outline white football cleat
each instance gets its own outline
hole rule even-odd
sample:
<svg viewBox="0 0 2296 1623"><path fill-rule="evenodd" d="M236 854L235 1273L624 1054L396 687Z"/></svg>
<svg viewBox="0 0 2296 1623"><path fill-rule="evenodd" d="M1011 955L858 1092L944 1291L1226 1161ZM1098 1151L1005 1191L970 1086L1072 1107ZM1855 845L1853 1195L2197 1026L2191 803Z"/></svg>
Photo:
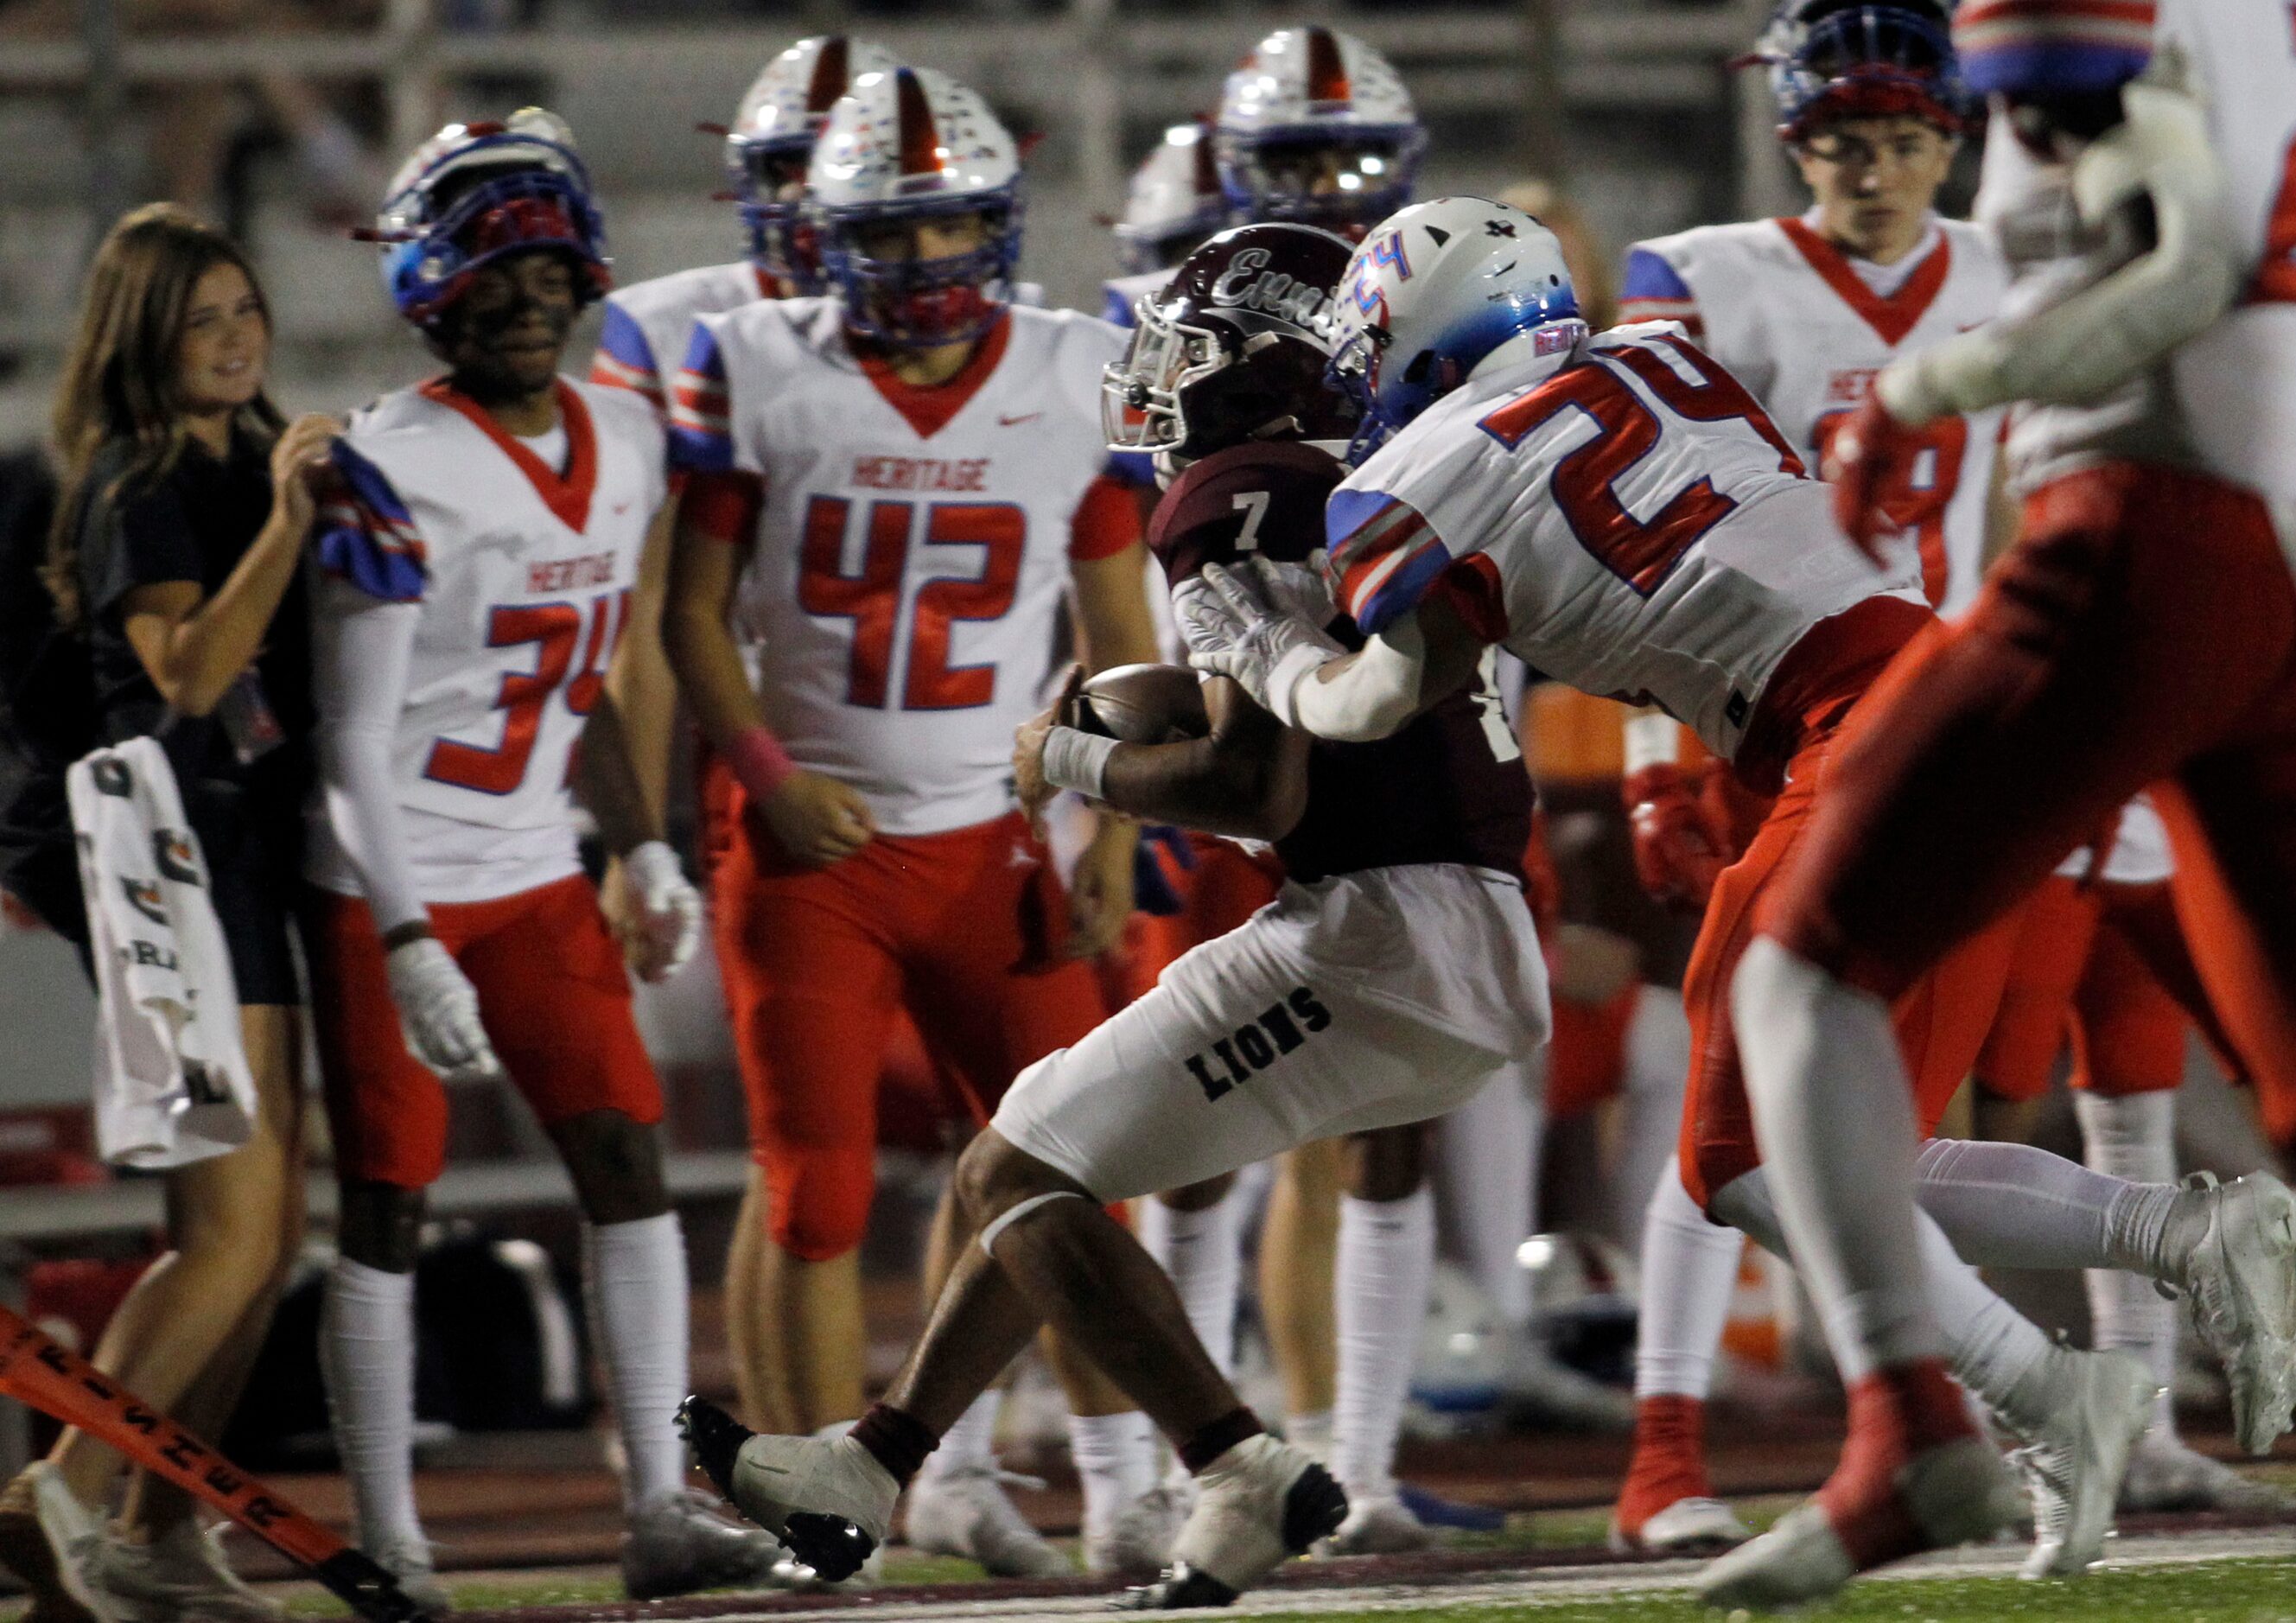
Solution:
<svg viewBox="0 0 2296 1623"><path fill-rule="evenodd" d="M1693 1588L1703 1603L1723 1609L1772 1610L1824 1598L1838 1591L1862 1570L1817 1499L1808 1500L1790 1512L1769 1530L1716 1560L1698 1577ZM2020 1510L2013 1476L1992 1447L1975 1437L1967 1437L1925 1450L1898 1471L1886 1514L1908 1519L1923 1548L1944 1548L1978 1539L2016 1520ZM1882 1559L1900 1559L1916 1549Z"/></svg>
<svg viewBox="0 0 2296 1623"><path fill-rule="evenodd" d="M2247 1478L2220 1462L2197 1452L2174 1435L2155 1428L2141 1437L2132 1452L2119 1498L2119 1510L2134 1513L2190 1511L2210 1511L2245 1513L2283 1513L2296 1507L2296 1496L2269 1484Z"/></svg>
<svg viewBox="0 0 2296 1623"><path fill-rule="evenodd" d="M51 1463L37 1460L17 1475L0 1494L0 1562L20 1579L35 1598L23 1623L125 1623L111 1598L94 1584L93 1569L108 1540L100 1515L79 1502Z"/></svg>
<svg viewBox="0 0 2296 1623"><path fill-rule="evenodd" d="M145 1545L106 1538L88 1564L87 1579L129 1623L176 1623L176 1619L196 1619L201 1623L275 1623L286 1616L283 1607L254 1591L227 1566L214 1536L202 1531L193 1521L184 1520Z"/></svg>
<svg viewBox="0 0 2296 1623"><path fill-rule="evenodd" d="M862 1445L848 1435L797 1437L751 1433L716 1404L691 1396L678 1411L679 1428L710 1480L743 1515L778 1538L823 1583L835 1584L853 1576L885 1540L900 1489L897 1481Z"/></svg>
<svg viewBox="0 0 2296 1623"><path fill-rule="evenodd" d="M1178 1534L1195 1500L1193 1479L1160 1483L1119 1512L1105 1532L1087 1536L1083 1543L1084 1570L1095 1575L1111 1575L1144 1580L1155 1578L1170 1564Z"/></svg>
<svg viewBox="0 0 2296 1623"><path fill-rule="evenodd" d="M1318 1553L1333 1556L1406 1553L1431 1548L1436 1542L1436 1532L1420 1521L1396 1494L1350 1496L1347 1517L1334 1534L1317 1546Z"/></svg>
<svg viewBox="0 0 2296 1623"><path fill-rule="evenodd" d="M2194 1175L2193 1193L2204 1202L2205 1230L2185 1260L2182 1286L2190 1297L2195 1330L2225 1366L2239 1440L2252 1455L2266 1455L2277 1437L2290 1428L2296 1396L2296 1195L2270 1174L2256 1173L2223 1185L2204 1173Z"/></svg>
<svg viewBox="0 0 2296 1623"><path fill-rule="evenodd" d="M1609 1548L1618 1554L1642 1553L1679 1557L1716 1555L1745 1543L1753 1534L1727 1503L1712 1496L1694 1496L1677 1500L1650 1515L1636 1536L1627 1535L1614 1517L1608 1537Z"/></svg>
<svg viewBox="0 0 2296 1623"><path fill-rule="evenodd" d="M994 1577L1034 1578L1072 1575L1072 1565L1020 1512L1004 1492L1005 1481L1031 1482L1032 1479L1009 1477L991 1465L978 1465L920 1475L911 1485L906 1515L906 1541L922 1551L972 1560Z"/></svg>
<svg viewBox="0 0 2296 1623"><path fill-rule="evenodd" d="M417 1540L390 1544L368 1552L370 1557L397 1580L401 1592L427 1617L444 1617L454 1611L451 1594L437 1575L433 1558L427 1542Z"/></svg>
<svg viewBox="0 0 2296 1623"><path fill-rule="evenodd" d="M776 1576L790 1554L769 1533L730 1521L700 1493L683 1488L659 1496L632 1512L621 1542L620 1564L626 1592L632 1600L645 1601L720 1588L754 1589L788 1586Z"/></svg>
<svg viewBox="0 0 2296 1623"><path fill-rule="evenodd" d="M1195 1476L1200 1497L1176 1539L1172 1569L1160 1583L1130 1592L1126 1603L1134 1610L1168 1610L1227 1605L1291 1557L1303 1553L1341 1525L1348 1513L1347 1497L1325 1469L1303 1450L1263 1433L1237 1443Z"/></svg>
<svg viewBox="0 0 2296 1623"><path fill-rule="evenodd" d="M2123 1351L2085 1352L2053 1348L2046 1377L2052 1401L2047 1414L2029 1430L2018 1429L2025 1443L2008 1457L2023 1475L2031 1502L2035 1528L2034 1548L2019 1572L2024 1579L2079 1576L2100 1558L2131 1450L2150 1422L2160 1390L2144 1363Z"/></svg>

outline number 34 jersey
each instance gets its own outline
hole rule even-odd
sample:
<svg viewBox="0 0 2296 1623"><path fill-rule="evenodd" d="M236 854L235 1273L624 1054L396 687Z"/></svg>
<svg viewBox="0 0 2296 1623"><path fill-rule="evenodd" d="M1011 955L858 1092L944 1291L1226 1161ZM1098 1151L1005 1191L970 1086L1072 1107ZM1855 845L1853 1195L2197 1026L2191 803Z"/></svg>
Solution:
<svg viewBox="0 0 2296 1623"><path fill-rule="evenodd" d="M405 836L429 902L486 899L562 877L578 869L570 760L627 619L647 526L664 496L663 431L639 396L561 379L556 389L566 450L562 466L548 466L529 445L504 432L480 406L440 381L388 396L355 414L334 450L340 488L321 508L318 561L353 586L383 601L420 602L422 611L391 751ZM360 889L348 860L323 836L312 856L312 878L346 894Z"/></svg>
<svg viewBox="0 0 2296 1623"><path fill-rule="evenodd" d="M1073 559L1111 555L1137 540L1137 513L1128 492L1102 477L1107 456L1098 419L1101 369L1121 352L1123 334L1088 316L1013 307L955 379L931 389L907 387L847 343L838 301L802 298L757 303L698 320L672 403L671 459L696 474L744 472L762 481L752 551L737 594L735 630L748 647L767 722L798 763L861 791L883 832L918 836L988 823L1010 809L1012 734L1040 705Z"/></svg>
<svg viewBox="0 0 2296 1623"><path fill-rule="evenodd" d="M1619 328L1591 340L1562 371L1543 375L1541 360L1473 379L1440 400L1360 466L1332 497L1325 517L1343 606L1366 632L1381 631L1437 587L1469 626L1547 676L1594 694L1664 708L1721 758L1735 759L1769 677L1811 627L1881 594L1922 603L1915 559L1879 573L1833 526L1828 495L1742 385L1664 323Z"/></svg>

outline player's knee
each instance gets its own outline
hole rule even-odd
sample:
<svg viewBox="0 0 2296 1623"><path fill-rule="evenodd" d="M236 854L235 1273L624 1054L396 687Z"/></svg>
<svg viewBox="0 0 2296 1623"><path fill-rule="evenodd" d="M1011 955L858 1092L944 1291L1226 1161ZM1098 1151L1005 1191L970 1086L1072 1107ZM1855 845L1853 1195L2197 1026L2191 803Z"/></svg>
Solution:
<svg viewBox="0 0 2296 1623"><path fill-rule="evenodd" d="M341 1187L338 1228L338 1247L344 1258L386 1272L402 1274L413 1272L417 1258L425 1202L423 1191L373 1182L351 1182Z"/></svg>
<svg viewBox="0 0 2296 1623"><path fill-rule="evenodd" d="M959 1160L955 1191L967 1225L977 1231L985 1228L1022 1201L1052 1193L1078 1193L1075 1182L1013 1143L992 1127L978 1135Z"/></svg>
<svg viewBox="0 0 2296 1623"><path fill-rule="evenodd" d="M549 1130L562 1154L584 1214L594 1224L612 1224L651 1218L668 1209L660 1131L654 1124L642 1123L621 1111L600 1108L553 1123Z"/></svg>
<svg viewBox="0 0 2296 1623"><path fill-rule="evenodd" d="M776 1247L805 1261L825 1262L847 1255L862 1242L873 1195L873 1152L865 1148L860 1153L814 1151L775 1155L768 1163L767 1233Z"/></svg>
<svg viewBox="0 0 2296 1623"><path fill-rule="evenodd" d="M1415 1124L1349 1135L1342 1151L1343 1184L1348 1194L1357 1200L1383 1203L1403 1200L1417 1192L1424 1177L1425 1128Z"/></svg>

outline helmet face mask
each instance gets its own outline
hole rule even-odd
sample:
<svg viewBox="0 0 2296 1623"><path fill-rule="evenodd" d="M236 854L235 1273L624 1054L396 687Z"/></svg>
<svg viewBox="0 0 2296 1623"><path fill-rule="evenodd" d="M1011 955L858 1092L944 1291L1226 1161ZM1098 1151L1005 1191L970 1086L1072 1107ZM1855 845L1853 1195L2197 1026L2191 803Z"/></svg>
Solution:
<svg viewBox="0 0 2296 1623"><path fill-rule="evenodd" d="M1102 422L1111 449L1154 452L1162 471L1254 439L1338 440L1352 432L1352 411L1324 381L1332 343L1331 296L1348 258L1345 242L1328 233L1291 224L1237 227L1214 236L1191 254L1165 290L1138 301L1134 336L1126 356L1103 370Z"/></svg>
<svg viewBox="0 0 2296 1623"><path fill-rule="evenodd" d="M748 240L750 259L761 270L788 285L800 296L822 292L824 284L816 234L803 214L803 184L811 143L772 148L750 146L740 153L739 209Z"/></svg>
<svg viewBox="0 0 2296 1623"><path fill-rule="evenodd" d="M1009 301L1020 250L1021 204L1016 193L955 198L940 204L896 204L815 218L826 281L845 299L847 330L894 348L932 348L977 340L996 322ZM953 226L968 217L978 222L978 247L929 257L885 250L906 242L914 251L920 225L940 220Z"/></svg>
<svg viewBox="0 0 2296 1623"><path fill-rule="evenodd" d="M382 281L404 316L426 329L435 326L480 269L511 254L554 250L573 261L581 304L603 296L612 284L603 221L592 196L586 169L572 149L570 133L553 116L529 108L504 124L450 125L404 165L372 233L382 244Z"/></svg>
<svg viewBox="0 0 2296 1623"><path fill-rule="evenodd" d="M1370 227L1409 201L1425 143L1424 132L1414 125L1380 128L1279 130L1250 137L1224 135L1221 143L1226 196L1232 217L1245 222L1293 222L1317 225L1359 241Z"/></svg>

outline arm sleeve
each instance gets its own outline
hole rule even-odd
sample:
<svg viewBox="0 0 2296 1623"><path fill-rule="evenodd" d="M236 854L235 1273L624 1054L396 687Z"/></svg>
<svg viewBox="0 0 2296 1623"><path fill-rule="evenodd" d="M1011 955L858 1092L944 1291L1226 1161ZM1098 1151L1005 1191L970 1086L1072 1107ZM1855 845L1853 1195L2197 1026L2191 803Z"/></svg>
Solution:
<svg viewBox="0 0 2296 1623"><path fill-rule="evenodd" d="M1702 320L1692 291L1672 263L1654 250L1638 246L1629 250L1623 275L1620 318L1622 324L1659 319L1679 322L1693 338L1703 337Z"/></svg>
<svg viewBox="0 0 2296 1623"><path fill-rule="evenodd" d="M590 380L594 384L628 390L645 398L659 414L666 410L666 399L659 368L652 348L641 325L624 307L610 298L604 307L599 347L593 361Z"/></svg>
<svg viewBox="0 0 2296 1623"><path fill-rule="evenodd" d="M735 466L731 420L730 387L724 355L712 325L706 320L695 324L670 398L669 457L671 468L691 473L725 471Z"/></svg>
<svg viewBox="0 0 2296 1623"><path fill-rule="evenodd" d="M1070 520L1070 557L1074 561L1094 561L1115 556L1142 539L1139 502L1133 487L1103 471L1088 485Z"/></svg>
<svg viewBox="0 0 2296 1623"><path fill-rule="evenodd" d="M205 559L189 525L180 498L171 484L163 481L98 508L92 528L98 542L83 565L86 609L97 618L111 613L127 594L143 586L181 580L205 586Z"/></svg>
<svg viewBox="0 0 2296 1623"><path fill-rule="evenodd" d="M1374 635L1409 614L1427 590L1440 579L1455 561L1431 525L1412 504L1380 491L1342 488L1332 496L1324 512L1331 566L1338 578L1338 602L1366 635Z"/></svg>
<svg viewBox="0 0 2296 1623"><path fill-rule="evenodd" d="M324 804L332 830L358 873L379 933L427 917L405 844L392 764L392 744L405 695L421 609L417 602L380 601L348 582L323 580L314 607L313 682Z"/></svg>
<svg viewBox="0 0 2296 1623"><path fill-rule="evenodd" d="M427 582L427 552L408 510L381 471L340 438L330 453L334 476L320 505L314 554L324 570L370 597L385 602L419 601Z"/></svg>

